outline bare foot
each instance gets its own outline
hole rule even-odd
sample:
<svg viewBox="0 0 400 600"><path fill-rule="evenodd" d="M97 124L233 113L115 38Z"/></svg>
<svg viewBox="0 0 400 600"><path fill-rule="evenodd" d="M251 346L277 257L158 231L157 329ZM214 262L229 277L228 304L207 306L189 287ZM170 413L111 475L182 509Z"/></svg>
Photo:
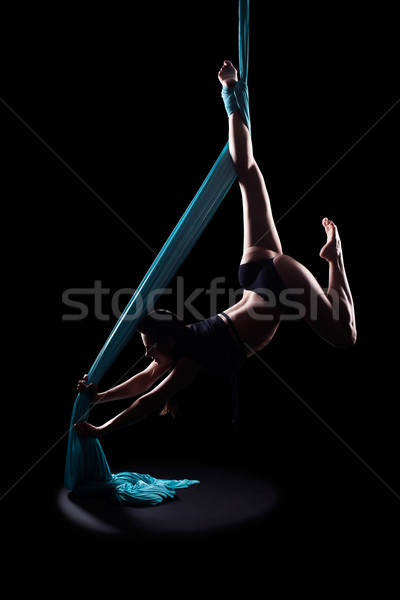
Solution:
<svg viewBox="0 0 400 600"><path fill-rule="evenodd" d="M234 86L238 80L237 71L233 64L229 60L225 60L223 65L218 74L218 78L222 85L230 87Z"/></svg>
<svg viewBox="0 0 400 600"><path fill-rule="evenodd" d="M321 224L324 226L327 237L327 242L323 247L320 252L320 256L329 262L334 262L341 257L342 250L341 245L341 241L335 224L331 220L324 218Z"/></svg>

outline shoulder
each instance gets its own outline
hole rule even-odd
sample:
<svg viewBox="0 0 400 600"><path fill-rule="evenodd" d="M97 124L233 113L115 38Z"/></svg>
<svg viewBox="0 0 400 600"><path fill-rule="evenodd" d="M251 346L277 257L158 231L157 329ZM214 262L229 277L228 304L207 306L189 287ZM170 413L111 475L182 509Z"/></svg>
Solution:
<svg viewBox="0 0 400 600"><path fill-rule="evenodd" d="M171 363L157 363L154 359L147 367L143 372L153 376L157 376L155 375L161 376L172 367L172 360Z"/></svg>
<svg viewBox="0 0 400 600"><path fill-rule="evenodd" d="M202 369L201 365L190 359L185 357L181 357L163 380L149 393L155 397L159 397L160 401L165 401L172 397L177 393L188 386Z"/></svg>
<svg viewBox="0 0 400 600"><path fill-rule="evenodd" d="M173 363L165 364L167 363L160 364L153 360L138 376L141 377L148 382L149 385L153 384L171 370Z"/></svg>
<svg viewBox="0 0 400 600"><path fill-rule="evenodd" d="M202 366L192 359L185 357L181 357L177 362L169 374L163 382L166 387L171 388L175 393L189 385L202 370Z"/></svg>
<svg viewBox="0 0 400 600"><path fill-rule="evenodd" d="M152 392L152 394L160 395L163 401L167 400L186 387L193 381L196 376L202 369L201 365L190 359L183 357L176 364L170 372L157 386Z"/></svg>
<svg viewBox="0 0 400 600"><path fill-rule="evenodd" d="M181 377L194 378L203 368L201 364L194 360L186 356L182 356L177 362L174 366L170 374L176 377Z"/></svg>

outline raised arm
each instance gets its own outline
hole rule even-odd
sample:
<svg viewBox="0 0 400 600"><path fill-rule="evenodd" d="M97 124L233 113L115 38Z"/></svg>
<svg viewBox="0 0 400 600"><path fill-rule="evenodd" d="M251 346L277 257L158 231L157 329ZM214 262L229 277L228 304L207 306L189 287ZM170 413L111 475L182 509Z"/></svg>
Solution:
<svg viewBox="0 0 400 600"><path fill-rule="evenodd" d="M77 432L81 437L85 439L89 437L99 437L122 427L136 423L148 416L160 407L178 392L188 386L201 369L201 366L194 361L186 358L181 358L170 374L157 386L152 390L139 398L130 406L109 421L98 427L85 422L78 423L74 425Z"/></svg>

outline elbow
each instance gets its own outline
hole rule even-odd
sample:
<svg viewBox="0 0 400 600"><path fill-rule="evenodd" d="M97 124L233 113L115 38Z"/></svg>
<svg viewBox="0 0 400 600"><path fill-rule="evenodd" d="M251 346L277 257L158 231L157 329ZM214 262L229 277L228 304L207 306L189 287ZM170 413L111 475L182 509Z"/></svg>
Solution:
<svg viewBox="0 0 400 600"><path fill-rule="evenodd" d="M135 403L137 411L141 418L145 417L160 409L165 403L169 398L166 397L165 394L161 394L156 392L150 392L137 399Z"/></svg>

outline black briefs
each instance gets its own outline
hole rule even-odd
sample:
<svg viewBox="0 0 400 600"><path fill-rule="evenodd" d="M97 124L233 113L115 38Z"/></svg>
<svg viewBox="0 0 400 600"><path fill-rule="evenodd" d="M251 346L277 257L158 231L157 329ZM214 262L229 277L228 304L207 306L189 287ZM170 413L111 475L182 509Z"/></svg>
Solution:
<svg viewBox="0 0 400 600"><path fill-rule="evenodd" d="M258 260L239 265L238 277L240 285L247 290L253 291L266 300L275 303L275 307L279 305L279 296L282 291L286 289L284 284L277 272L273 262L274 258Z"/></svg>

